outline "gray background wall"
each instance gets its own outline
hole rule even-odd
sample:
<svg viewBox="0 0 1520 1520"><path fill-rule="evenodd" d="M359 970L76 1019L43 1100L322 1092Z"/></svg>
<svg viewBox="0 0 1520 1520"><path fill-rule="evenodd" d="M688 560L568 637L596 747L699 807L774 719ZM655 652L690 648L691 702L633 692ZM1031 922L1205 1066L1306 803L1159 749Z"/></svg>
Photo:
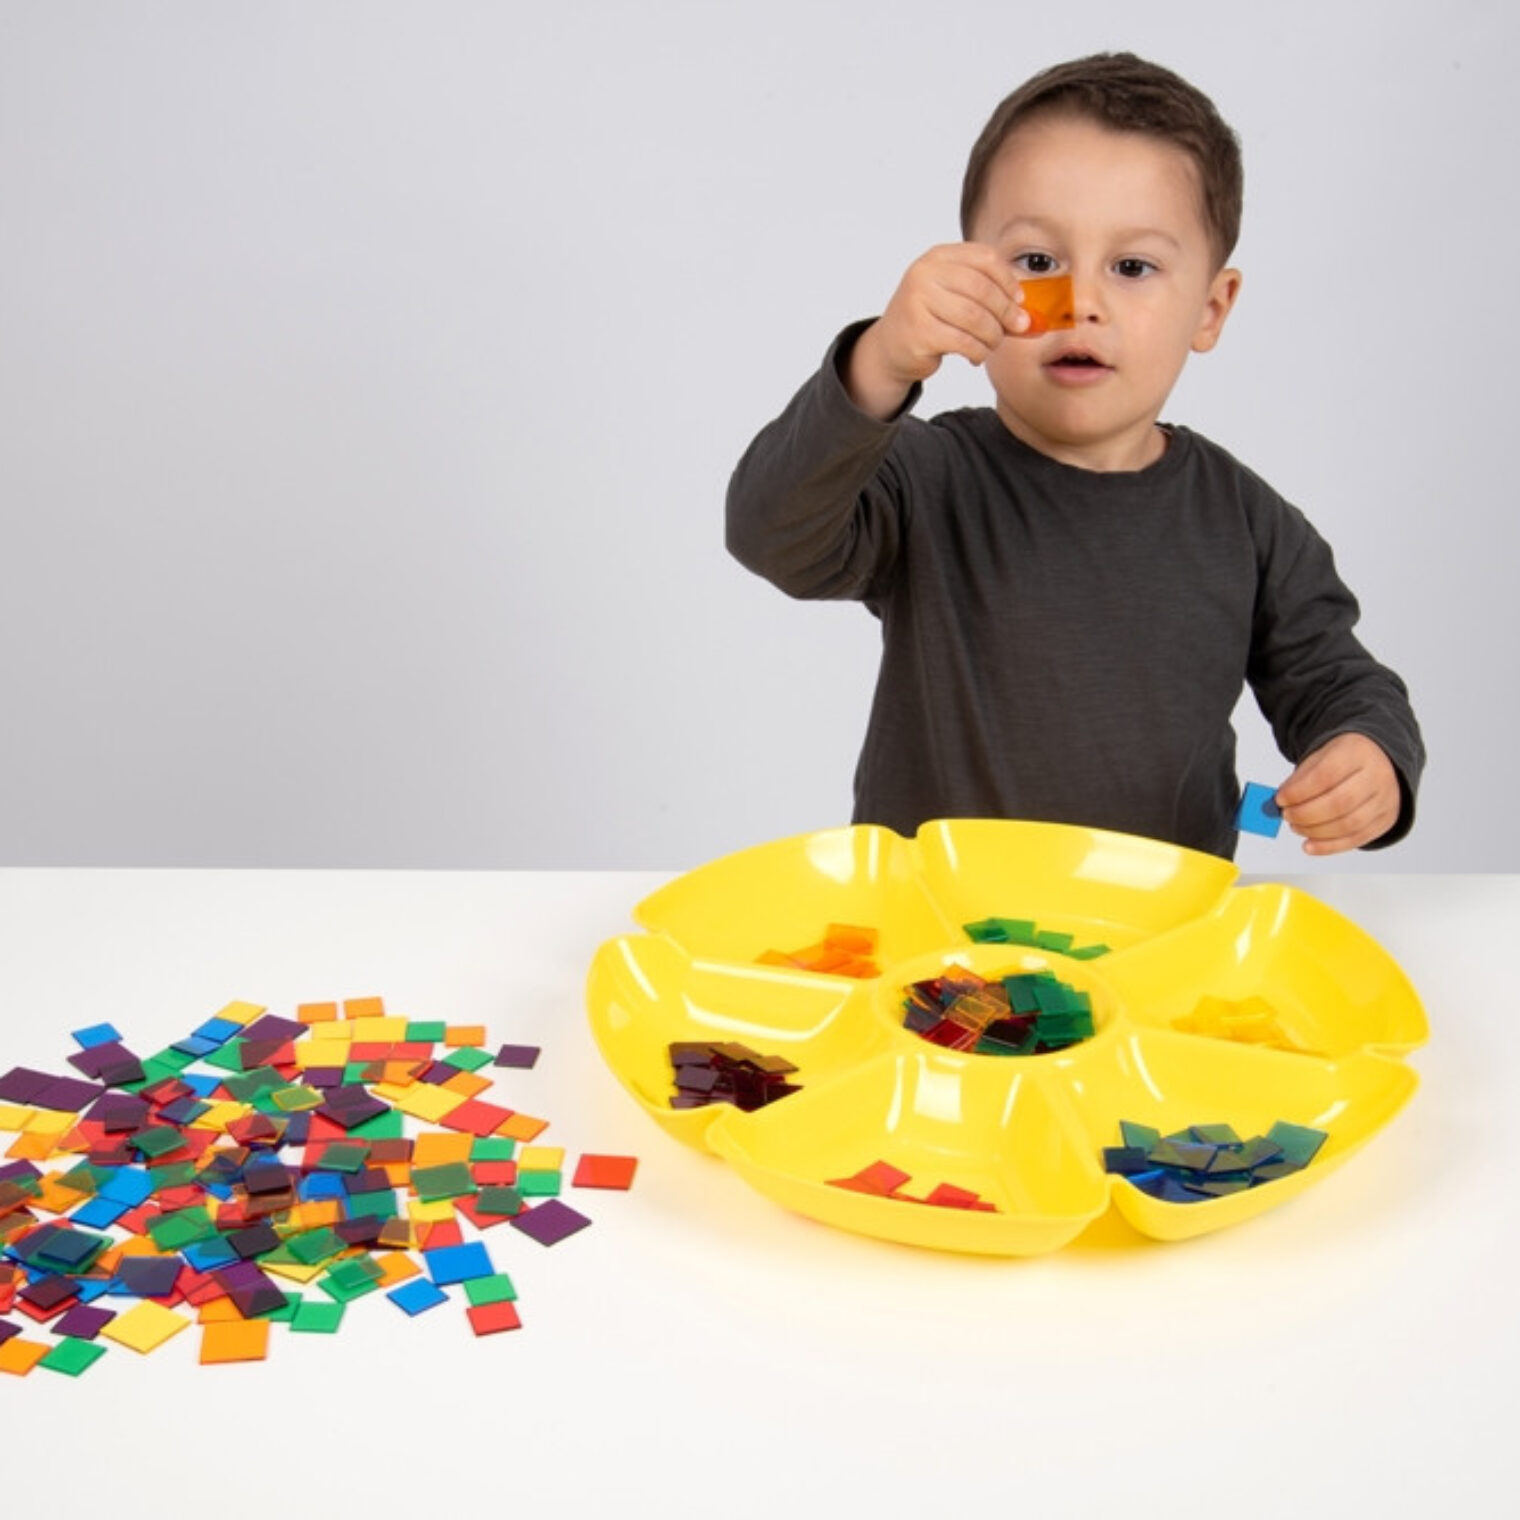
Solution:
<svg viewBox="0 0 1520 1520"><path fill-rule="evenodd" d="M1511 790L1514 486L1498 460L1513 436L1516 11L1503 3L1073 4L858 0L621 4L0 0L0 863L676 868L765 838L842 822L875 667L876 625L858 608L793 604L725 558L721 498L732 462L849 318L878 310L912 256L951 236L964 154L996 99L1033 70L1081 51L1126 46L1174 65L1212 93L1247 145L1246 290L1220 350L1193 362L1167 414L1218 437L1312 513L1363 600L1366 640L1410 681L1432 754L1419 829L1402 848L1332 869L1520 869L1520 815ZM1241 713L1244 776L1275 781L1287 771L1252 709ZM946 367L925 409L982 401L982 377ZM1304 868L1292 845L1247 842L1241 863L1264 872Z"/></svg>

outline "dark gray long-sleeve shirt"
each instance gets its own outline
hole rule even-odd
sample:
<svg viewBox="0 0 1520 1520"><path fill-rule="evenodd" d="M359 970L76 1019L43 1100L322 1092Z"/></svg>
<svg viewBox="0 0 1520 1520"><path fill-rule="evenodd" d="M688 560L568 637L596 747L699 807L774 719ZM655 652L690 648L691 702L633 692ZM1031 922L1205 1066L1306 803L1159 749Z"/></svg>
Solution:
<svg viewBox="0 0 1520 1520"><path fill-rule="evenodd" d="M1425 751L1403 682L1368 653L1352 632L1360 609L1336 573L1330 549L1300 512L1221 448L1182 427L1169 428L1165 455L1140 472L1098 473L1063 464L1020 442L990 409L953 410L926 422L906 414L883 424L855 408L842 385L837 362L864 323L841 335L821 368L747 450L729 485L727 543L737 559L796 598L859 598L881 620L884 651L856 779L854 818L910 834L931 817L1019 817L1106 827L1232 856L1239 794L1231 713L1248 680L1285 756L1295 763L1338 733L1358 731L1381 745L1401 778L1401 818L1377 844L1391 844L1409 830Z"/></svg>

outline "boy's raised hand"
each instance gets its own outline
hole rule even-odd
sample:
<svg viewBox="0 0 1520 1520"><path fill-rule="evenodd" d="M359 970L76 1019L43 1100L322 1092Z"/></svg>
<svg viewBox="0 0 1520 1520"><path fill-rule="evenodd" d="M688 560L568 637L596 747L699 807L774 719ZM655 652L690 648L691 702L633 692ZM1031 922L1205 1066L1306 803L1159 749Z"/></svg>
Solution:
<svg viewBox="0 0 1520 1520"><path fill-rule="evenodd" d="M1357 848L1382 836L1397 822L1402 804L1397 774L1383 750L1371 739L1355 732L1336 736L1304 759L1275 794L1289 828L1305 840L1304 851L1312 855L1329 855Z"/></svg>
<svg viewBox="0 0 1520 1520"><path fill-rule="evenodd" d="M1006 259L988 245L957 242L932 248L908 268L881 317L859 337L850 355L845 382L852 400L863 410L884 420L899 411L912 386L935 373L946 356L954 353L980 365L1005 337L1022 333L1031 321L1020 304L1018 279Z"/></svg>

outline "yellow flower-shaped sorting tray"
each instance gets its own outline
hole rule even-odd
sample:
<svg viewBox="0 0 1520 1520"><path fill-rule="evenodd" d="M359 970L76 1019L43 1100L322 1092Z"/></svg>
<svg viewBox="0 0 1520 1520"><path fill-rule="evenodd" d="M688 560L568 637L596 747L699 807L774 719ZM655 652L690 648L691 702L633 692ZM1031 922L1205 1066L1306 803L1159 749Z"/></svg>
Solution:
<svg viewBox="0 0 1520 1520"><path fill-rule="evenodd" d="M991 819L926 823L913 839L864 825L784 839L721 858L672 881L633 910L645 931L604 943L589 969L588 1002L594 1035L609 1066L647 1112L679 1140L722 1156L756 1189L787 1208L839 1227L923 1247L1024 1256L1061 1248L1113 1205L1145 1236L1179 1240L1237 1223L1292 1197L1347 1159L1406 1103L1418 1081L1403 1057L1428 1037L1422 1005L1400 968L1367 934L1312 897L1282 885L1239 886L1230 862L1158 842L1077 827ZM961 967L987 978L1048 970L1090 999L1093 1037L1047 1054L1004 1057L940 1048L903 1025L904 988ZM1305 1169L1246 1190L1193 1203L1164 1202L1105 1170L1103 1148L1119 1145L1121 1119L1169 1131L1228 1122L1242 1138L1265 1134L1277 1120L1325 1131L1325 1145ZM673 1109L672 1042L734 1042L795 1064L797 1091L747 1113L731 1103ZM815 944L834 922L877 929L876 977L848 977L758 962L767 951ZM837 1186L877 1161L912 1176L914 1194L945 1184L979 1195L982 1209L942 1207ZM976 943L963 926L996 916L1026 920L1108 952L1087 960L1034 946ZM1218 1009L1264 1008L1280 1038L1269 1046L1221 1036Z"/></svg>

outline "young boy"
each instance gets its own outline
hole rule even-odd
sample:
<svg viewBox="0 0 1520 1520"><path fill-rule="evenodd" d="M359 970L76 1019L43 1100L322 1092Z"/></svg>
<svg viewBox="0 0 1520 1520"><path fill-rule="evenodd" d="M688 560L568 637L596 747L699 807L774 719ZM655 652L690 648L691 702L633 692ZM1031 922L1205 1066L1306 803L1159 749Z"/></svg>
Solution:
<svg viewBox="0 0 1520 1520"><path fill-rule="evenodd" d="M1157 419L1188 355L1214 347L1241 287L1241 274L1227 264L1238 234L1242 181L1238 142L1205 96L1170 71L1121 53L1064 63L1032 79L999 105L971 154L962 195L962 242L932 249L909 268L880 318L845 329L818 372L745 452L728 489L728 548L793 597L861 599L883 624L882 664L855 782L855 818L910 834L931 817L1007 816L1100 826L1233 856L1238 789L1231 713L1247 680L1295 769L1276 794L1286 820L1312 855L1392 843L1409 831L1425 751L1402 681L1372 658L1352 633L1359 607L1336 573L1330 551L1300 513L1214 443ZM909 415L924 382L953 353L986 368L996 405L919 420ZM1020 281L1058 273L1071 275L1074 326L1033 335Z"/></svg>

